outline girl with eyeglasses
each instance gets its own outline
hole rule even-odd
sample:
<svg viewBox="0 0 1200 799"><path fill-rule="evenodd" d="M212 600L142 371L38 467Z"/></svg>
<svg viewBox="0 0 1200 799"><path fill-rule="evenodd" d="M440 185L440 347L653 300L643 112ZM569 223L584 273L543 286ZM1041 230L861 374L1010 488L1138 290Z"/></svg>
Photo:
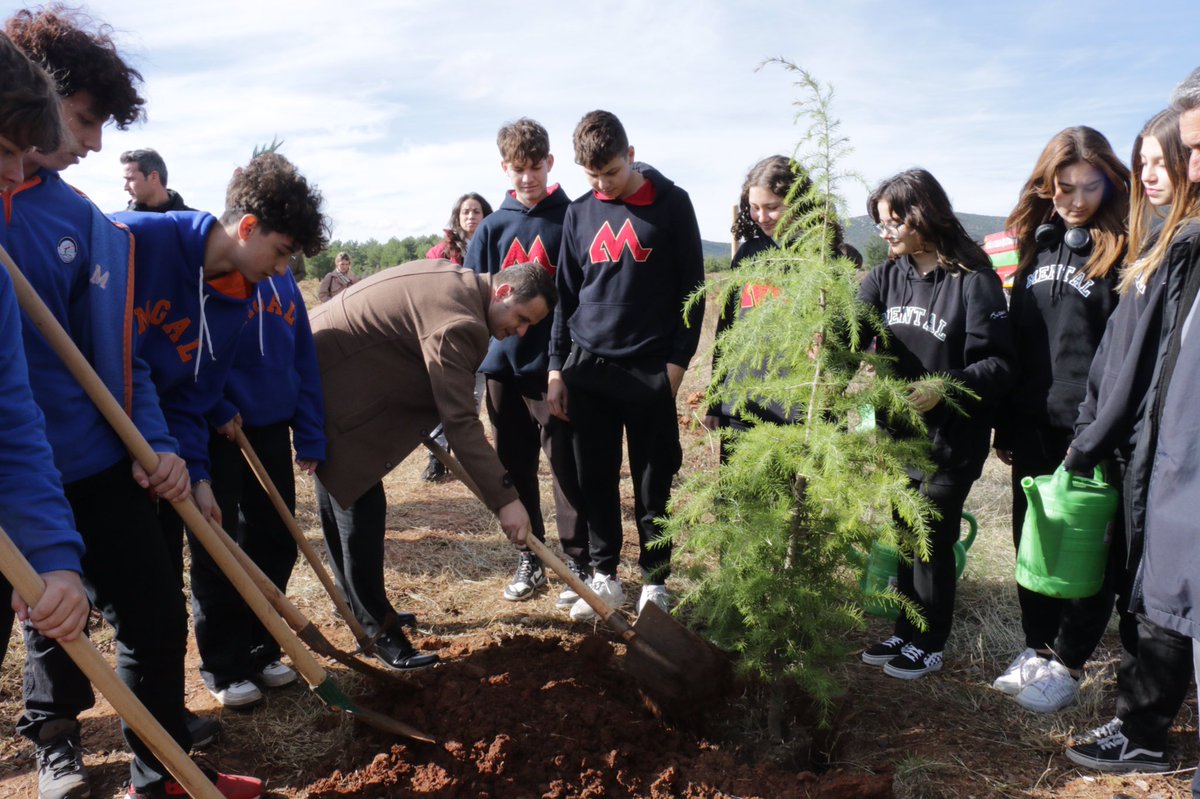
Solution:
<svg viewBox="0 0 1200 799"><path fill-rule="evenodd" d="M921 631L901 612L891 636L864 651L862 661L883 666L886 675L912 680L943 668L943 651L951 628L957 579L953 545L959 538L963 504L987 457L993 410L1011 384L1012 341L1001 283L982 248L964 231L942 186L928 171L914 168L883 181L868 198L868 211L889 246L888 259L865 276L858 298L879 313L888 332L877 345L895 358L895 373L911 382L909 400L923 416L931 447L932 472L909 469L910 484L931 502L941 517L930 521L930 556L899 560L896 589L920 608L928 628ZM959 394L953 398L963 411L950 408L940 395L920 382L930 375L949 376L974 393L975 398ZM894 435L913 437L917 432L896 427Z"/></svg>
<svg viewBox="0 0 1200 799"><path fill-rule="evenodd" d="M994 444L998 457L1012 468L1013 543L1019 545L1027 508L1021 478L1053 473L1067 453L1079 404L1084 398L1089 369L1116 301L1117 268L1126 256L1130 174L1101 133L1081 125L1056 133L1041 153L1007 222L1021 252L1009 305L1018 356L1017 382L997 418ZM1107 586L1091 598L1068 600L1049 597L1017 585L1025 647L994 682L993 687L1015 697L1020 706L1038 712L1052 712L1075 702L1083 666L1103 633L1113 605L1113 593Z"/></svg>

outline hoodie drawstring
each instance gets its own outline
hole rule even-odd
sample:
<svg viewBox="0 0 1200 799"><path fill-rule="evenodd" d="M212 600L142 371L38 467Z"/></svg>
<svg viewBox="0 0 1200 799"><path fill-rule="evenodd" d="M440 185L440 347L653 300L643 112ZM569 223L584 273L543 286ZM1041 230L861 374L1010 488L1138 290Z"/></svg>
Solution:
<svg viewBox="0 0 1200 799"><path fill-rule="evenodd" d="M200 265L199 272L198 291L200 312L196 361L193 380L197 382L204 345L207 339L209 348L210 358L215 359L211 337L209 332L205 315L205 307L208 297L205 293L204 266Z"/></svg>

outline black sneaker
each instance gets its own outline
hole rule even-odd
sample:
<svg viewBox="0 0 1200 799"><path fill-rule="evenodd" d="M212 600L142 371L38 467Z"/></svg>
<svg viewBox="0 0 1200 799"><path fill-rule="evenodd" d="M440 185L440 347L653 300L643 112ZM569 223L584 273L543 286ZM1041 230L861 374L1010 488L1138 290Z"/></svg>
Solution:
<svg viewBox="0 0 1200 799"><path fill-rule="evenodd" d="M56 719L43 723L39 731L35 754L38 765L38 799L83 799L91 795L86 770L83 763L79 723L74 719Z"/></svg>
<svg viewBox="0 0 1200 799"><path fill-rule="evenodd" d="M1163 751L1145 748L1128 739L1118 730L1116 733L1092 743L1070 746L1065 751L1067 758L1076 764L1106 772L1162 772L1167 771L1169 767Z"/></svg>
<svg viewBox="0 0 1200 799"><path fill-rule="evenodd" d="M898 636L893 635L887 639L874 645L863 652L861 658L864 663L871 665L882 666L888 663L899 654L902 648L907 642Z"/></svg>
<svg viewBox="0 0 1200 799"><path fill-rule="evenodd" d="M423 481L430 482L437 482L445 479L447 474L446 467L435 457L431 455L426 468L420 477Z"/></svg>
<svg viewBox="0 0 1200 799"><path fill-rule="evenodd" d="M200 717L185 707L184 712L184 722L192 738L191 748L197 749L206 747L214 742L220 734L220 724L217 720Z"/></svg>
<svg viewBox="0 0 1200 799"><path fill-rule="evenodd" d="M547 585L547 580L542 563L539 558L531 552L521 552L516 570L511 583L507 585L503 593L504 599L510 601L522 601L532 598L535 593Z"/></svg>
<svg viewBox="0 0 1200 799"><path fill-rule="evenodd" d="M900 653L884 666L884 673L895 678L910 680L917 679L929 673L941 670L943 663L943 652L928 653L910 642L902 647Z"/></svg>
<svg viewBox="0 0 1200 799"><path fill-rule="evenodd" d="M1102 739L1108 738L1122 730L1123 722L1120 718L1116 717L1106 723L1081 734L1078 736L1073 736L1071 740L1071 746L1077 746L1095 743Z"/></svg>

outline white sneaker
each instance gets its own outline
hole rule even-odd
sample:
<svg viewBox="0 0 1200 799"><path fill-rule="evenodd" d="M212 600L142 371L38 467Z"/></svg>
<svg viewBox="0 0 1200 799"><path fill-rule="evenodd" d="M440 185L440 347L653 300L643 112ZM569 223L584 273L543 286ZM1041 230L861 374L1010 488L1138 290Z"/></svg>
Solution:
<svg viewBox="0 0 1200 799"><path fill-rule="evenodd" d="M1073 677L1063 664L1055 660L1050 660L1031 678L1016 696L1017 703L1028 710L1044 713L1055 712L1075 702L1079 691L1079 680Z"/></svg>
<svg viewBox="0 0 1200 799"><path fill-rule="evenodd" d="M260 673L262 684L269 688L279 688L295 683L298 674L290 667L277 660L264 667Z"/></svg>
<svg viewBox="0 0 1200 799"><path fill-rule="evenodd" d="M670 596L664 585L643 585L637 605L637 613L640 615L647 602L651 602L666 612L670 613Z"/></svg>
<svg viewBox="0 0 1200 799"><path fill-rule="evenodd" d="M1013 660L999 677L992 684L993 688L1011 696L1016 696L1046 663L1046 659L1042 657L1032 648L1027 648Z"/></svg>
<svg viewBox="0 0 1200 799"><path fill-rule="evenodd" d="M614 576L609 576L597 571L593 576L589 586L606 604L617 609L625 603L625 595L619 580ZM571 608L570 617L574 620L581 621L594 619L598 615L584 599L580 598Z"/></svg>
<svg viewBox="0 0 1200 799"><path fill-rule="evenodd" d="M563 588L556 601L556 607L563 609L570 609L580 598L579 594L568 584L564 584ZM568 560L566 564L569 570L585 583L588 583L591 579L586 569L576 563L572 560Z"/></svg>
<svg viewBox="0 0 1200 799"><path fill-rule="evenodd" d="M214 696L223 707L232 708L246 708L261 702L264 698L262 692L254 683L247 680L239 680L219 690L210 689L210 693Z"/></svg>

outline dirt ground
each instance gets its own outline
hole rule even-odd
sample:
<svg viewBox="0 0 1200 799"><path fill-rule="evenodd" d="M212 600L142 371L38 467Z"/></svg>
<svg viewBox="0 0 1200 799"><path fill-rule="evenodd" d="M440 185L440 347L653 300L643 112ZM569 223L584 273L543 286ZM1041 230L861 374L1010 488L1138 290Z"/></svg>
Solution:
<svg viewBox="0 0 1200 799"><path fill-rule="evenodd" d="M1089 666L1079 704L1055 715L1030 715L989 685L1019 647L1007 511L1007 474L993 461L968 503L982 524L960 591L955 627L943 673L905 684L852 660L841 675L849 689L831 729L776 742L766 739L761 691L745 685L686 724L659 720L648 711L623 666L624 648L604 625L574 623L554 604L561 582L527 602L510 604L500 598L516 558L488 515L457 481L428 484L417 479L426 458L417 452L388 477L387 585L395 607L418 614L417 646L442 655L439 667L379 684L333 663L325 664L335 681L362 706L389 714L436 738L434 745L396 739L323 706L302 684L271 692L265 704L246 713L221 709L204 689L189 651L188 707L222 721L222 738L202 754L224 770L264 777L270 796L290 799L348 797L643 797L647 799L729 797L1043 797L1173 799L1184 797L1198 755L1195 697L1179 713L1168 753L1180 771L1168 775L1107 777L1075 769L1061 754L1069 737L1112 717L1117 642L1112 632ZM13 731L20 709L21 637L15 636L0 676L0 799L37 796L32 746ZM95 798L121 794L128 775L128 760L112 708L100 698L83 719L83 740ZM306 565L299 563L288 593L294 602L330 640L348 650L354 642ZM712 442L692 424L696 411L681 399L686 469L716 468ZM300 482L299 522L311 542L324 551L309 484ZM849 642L863 648L890 631L882 620L873 620ZM111 659L113 649L108 631L98 622L92 636ZM627 593L636 596L637 572L622 568ZM694 394L705 374L691 374L680 398ZM626 517L632 531L632 501L626 488ZM637 553L627 545L625 563L633 563Z"/></svg>

